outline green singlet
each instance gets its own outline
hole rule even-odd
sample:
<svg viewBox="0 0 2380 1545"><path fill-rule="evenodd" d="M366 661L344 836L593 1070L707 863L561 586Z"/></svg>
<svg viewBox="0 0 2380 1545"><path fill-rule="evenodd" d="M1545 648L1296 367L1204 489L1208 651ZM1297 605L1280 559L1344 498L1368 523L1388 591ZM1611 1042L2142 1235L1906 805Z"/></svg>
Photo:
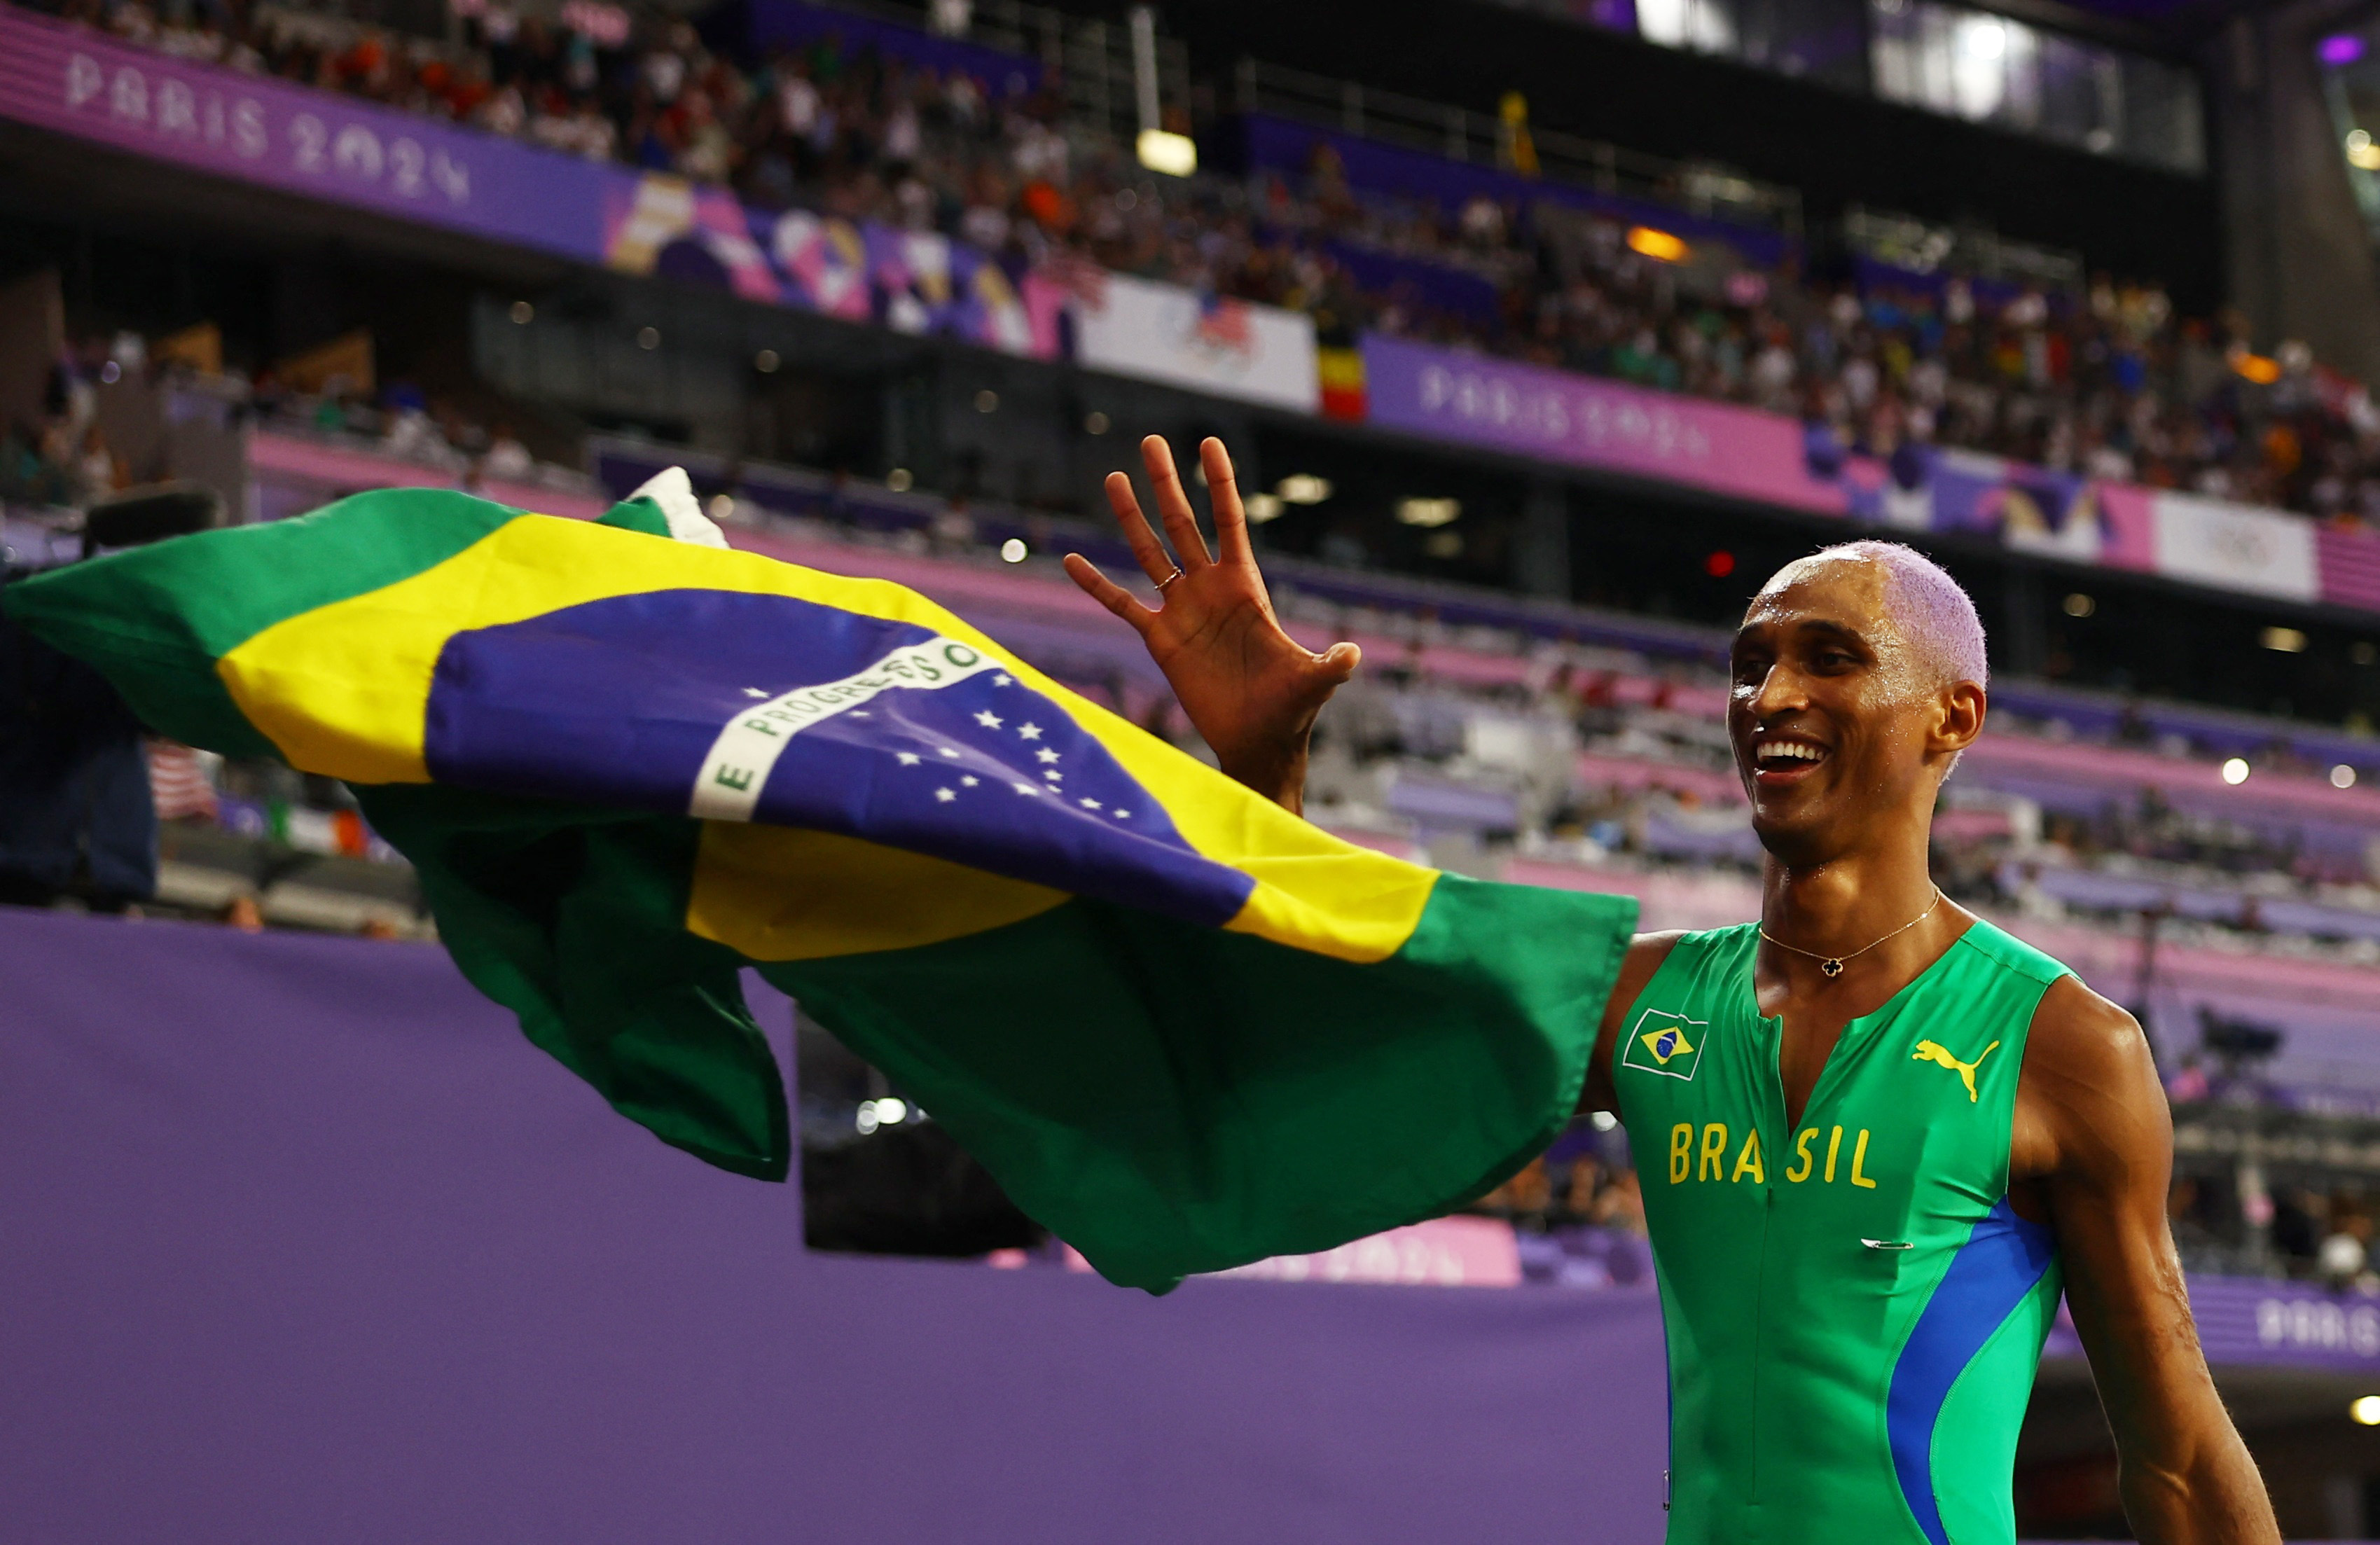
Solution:
<svg viewBox="0 0 2380 1545"><path fill-rule="evenodd" d="M2042 996L2066 967L1980 920L1881 1009L1847 1024L1796 1126L1788 1130L1779 1069L1780 1020L1760 1016L1754 985L1755 924L1683 937L1628 1012L1612 1074L1639 1173L1664 1309L1671 1394L1670 1545L2007 1545L2014 1539L2011 1478L2018 1430L2062 1284L2052 1233L2015 1214L2008 1198L2012 1111L2028 1030Z"/></svg>

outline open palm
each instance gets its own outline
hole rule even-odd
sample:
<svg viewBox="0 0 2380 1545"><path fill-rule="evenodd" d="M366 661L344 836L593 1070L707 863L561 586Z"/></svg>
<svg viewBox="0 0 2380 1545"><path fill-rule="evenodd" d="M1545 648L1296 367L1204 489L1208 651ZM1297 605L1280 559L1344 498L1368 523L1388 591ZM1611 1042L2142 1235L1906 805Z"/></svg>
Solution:
<svg viewBox="0 0 2380 1545"><path fill-rule="evenodd" d="M1294 810L1300 807L1308 736L1321 706L1358 666L1360 651L1345 641L1318 655L1300 645L1280 627L1253 554L1231 461L1221 441L1209 437L1199 445L1213 510L1218 553L1209 554L1167 442L1152 434L1140 445L1162 524L1179 565L1145 518L1126 473L1111 473L1104 485L1120 527L1144 573L1158 586L1160 605L1153 609L1132 596L1079 554L1067 554L1064 566L1078 585L1138 632L1195 727L1214 749L1225 772Z"/></svg>

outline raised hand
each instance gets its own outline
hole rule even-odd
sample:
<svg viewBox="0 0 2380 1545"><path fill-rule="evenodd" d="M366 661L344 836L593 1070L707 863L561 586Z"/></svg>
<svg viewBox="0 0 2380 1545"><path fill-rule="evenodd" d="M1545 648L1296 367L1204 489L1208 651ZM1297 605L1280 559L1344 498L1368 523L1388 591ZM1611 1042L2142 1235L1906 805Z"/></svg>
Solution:
<svg viewBox="0 0 2380 1545"><path fill-rule="evenodd" d="M1320 707L1361 662L1357 646L1342 641L1320 655L1300 646L1281 628L1250 547L1245 512L1222 442L1210 436L1199 445L1214 517L1218 553L1209 555L1167 443L1152 434L1140 444L1160 518L1179 565L1148 525L1125 472L1110 473L1104 487L1121 529L1143 571L1157 587L1160 604L1153 610L1111 581L1081 554L1068 554L1063 565L1078 585L1138 632L1193 724L1216 752L1224 772L1294 812L1300 811L1309 736Z"/></svg>

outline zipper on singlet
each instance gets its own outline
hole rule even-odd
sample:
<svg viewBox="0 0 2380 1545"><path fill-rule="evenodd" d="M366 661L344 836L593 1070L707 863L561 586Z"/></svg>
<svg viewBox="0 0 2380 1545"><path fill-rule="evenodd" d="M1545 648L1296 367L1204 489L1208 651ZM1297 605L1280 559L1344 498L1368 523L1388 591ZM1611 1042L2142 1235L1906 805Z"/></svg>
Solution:
<svg viewBox="0 0 2380 1545"><path fill-rule="evenodd" d="M1761 1399L1761 1385L1767 1361L1766 1345L1767 1325L1766 1305L1771 1268L1771 1242L1775 1193L1773 1185L1763 1184L1753 1319L1754 1333L1751 1360L1750 1408L1747 1414L1748 1452L1746 1502L1755 1507L1761 1502L1761 1463L1765 1439L1764 1411Z"/></svg>

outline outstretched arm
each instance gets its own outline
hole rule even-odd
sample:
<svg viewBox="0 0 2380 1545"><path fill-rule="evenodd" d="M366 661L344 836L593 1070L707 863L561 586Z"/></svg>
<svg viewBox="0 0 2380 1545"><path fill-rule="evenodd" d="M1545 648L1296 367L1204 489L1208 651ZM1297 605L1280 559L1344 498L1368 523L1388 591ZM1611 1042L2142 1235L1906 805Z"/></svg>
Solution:
<svg viewBox="0 0 2380 1545"><path fill-rule="evenodd" d="M2011 1157L2017 1194L2046 1204L2065 1260L2068 1299L2117 1442L2121 1492L2128 1518L2145 1545L2277 1545L2279 1532L2260 1476L2214 1387L2199 1342L2166 1211L2172 1152L2171 1114L2143 1034L2130 1016L2068 977L2052 986L2037 1011L2024 1062Z"/></svg>
<svg viewBox="0 0 2380 1545"><path fill-rule="evenodd" d="M1140 446L1172 555L1148 525L1125 472L1113 472L1106 481L1107 493L1122 531L1148 579L1159 586L1160 606L1152 609L1114 583L1080 554L1066 555L1065 568L1078 585L1138 632L1193 724L1214 750L1225 773L1295 813L1301 813L1309 736L1321 706L1354 673L1361 657L1356 645L1342 642L1321 655L1303 648L1280 627L1253 554L1231 461L1220 441L1210 437L1199 446L1213 512L1218 552L1209 555L1169 446L1152 434Z"/></svg>

